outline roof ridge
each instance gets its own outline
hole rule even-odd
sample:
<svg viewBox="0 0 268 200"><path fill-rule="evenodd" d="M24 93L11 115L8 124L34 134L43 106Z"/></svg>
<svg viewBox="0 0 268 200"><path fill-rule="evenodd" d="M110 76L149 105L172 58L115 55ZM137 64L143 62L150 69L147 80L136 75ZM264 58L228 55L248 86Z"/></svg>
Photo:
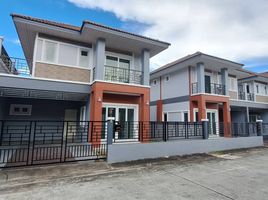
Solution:
<svg viewBox="0 0 268 200"><path fill-rule="evenodd" d="M29 16L13 13L10 15L13 17L17 17L29 20L47 24L69 29L77 31L81 31L85 23L86 24L91 24L95 26L101 27L107 29L112 30L123 33L150 40L157 42L163 43L167 45L170 45L170 43L166 42L156 39L151 38L137 34L129 32L115 28L104 25L88 20L83 20L82 23L81 27L65 23L53 21Z"/></svg>

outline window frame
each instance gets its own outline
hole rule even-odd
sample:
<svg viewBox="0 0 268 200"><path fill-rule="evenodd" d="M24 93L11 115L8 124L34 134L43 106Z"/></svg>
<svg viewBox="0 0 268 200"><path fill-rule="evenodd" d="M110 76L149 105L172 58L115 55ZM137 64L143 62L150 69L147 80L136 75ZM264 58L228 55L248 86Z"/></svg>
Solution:
<svg viewBox="0 0 268 200"><path fill-rule="evenodd" d="M48 64L57 65L61 66L78 68L82 69L91 70L93 67L93 52L92 48L76 45L68 43L55 40L48 39L40 37L37 38L37 44L39 39L41 46L41 55L39 59L37 58L40 56L36 55L35 56L35 62L39 62ZM64 45L76 48L76 59L76 63L75 65L71 65L62 63L59 62L59 56L60 46L61 44ZM56 51L56 57L55 62L46 61L45 58L45 45L46 41L54 43L56 43L57 46ZM88 51L88 67L86 67L80 66L80 57L81 51ZM35 47L38 49L38 46Z"/></svg>
<svg viewBox="0 0 268 200"><path fill-rule="evenodd" d="M14 116L31 116L32 112L32 105L28 104L10 104L9 113L9 115ZM28 110L28 112L23 112L21 111L25 108L29 109ZM19 112L15 111L15 108L19 108Z"/></svg>

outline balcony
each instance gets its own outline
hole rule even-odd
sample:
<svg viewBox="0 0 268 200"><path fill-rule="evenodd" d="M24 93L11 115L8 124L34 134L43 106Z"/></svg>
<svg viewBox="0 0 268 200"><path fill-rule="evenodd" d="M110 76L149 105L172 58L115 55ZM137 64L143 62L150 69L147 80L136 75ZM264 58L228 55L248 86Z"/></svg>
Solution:
<svg viewBox="0 0 268 200"><path fill-rule="evenodd" d="M0 60L1 60L3 64L2 68L0 64L0 71L5 73L17 75L24 76L31 76L30 71L28 65L29 60L19 58L9 57L4 47L2 47L1 55L0 56Z"/></svg>
<svg viewBox="0 0 268 200"><path fill-rule="evenodd" d="M205 93L211 94L222 95L226 95L225 92L225 85L213 83L209 83L211 84L206 84L205 87ZM194 83L192 83L192 94L196 94L199 93L198 87L198 83L196 82Z"/></svg>
<svg viewBox="0 0 268 200"><path fill-rule="evenodd" d="M126 83L135 84L141 85L143 81L142 82L143 73L142 71L129 69L121 68L112 66L108 66L106 65L104 69L105 69L104 75L104 79L105 81L114 82ZM93 70L93 80L95 80L95 67Z"/></svg>
<svg viewBox="0 0 268 200"><path fill-rule="evenodd" d="M254 101L254 93L250 93L240 92L238 94L238 99L241 100Z"/></svg>

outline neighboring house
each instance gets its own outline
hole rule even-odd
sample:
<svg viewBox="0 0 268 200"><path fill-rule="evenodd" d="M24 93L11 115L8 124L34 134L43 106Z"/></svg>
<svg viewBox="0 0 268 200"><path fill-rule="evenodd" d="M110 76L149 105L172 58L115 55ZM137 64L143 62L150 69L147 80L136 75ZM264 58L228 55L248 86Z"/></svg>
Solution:
<svg viewBox="0 0 268 200"><path fill-rule="evenodd" d="M168 48L168 43L86 21L80 27L16 14L11 14L25 55L26 60L10 59L10 62L6 62L9 58L2 46L3 38L0 39L2 52L1 56L0 93L0 120L35 120L102 121L110 118L120 121L149 121L150 88L149 83L149 59L153 56Z"/></svg>
<svg viewBox="0 0 268 200"><path fill-rule="evenodd" d="M151 100L150 104L151 112L151 120L164 121L200 121L205 119L209 119L212 134L219 134L219 123L227 124L233 122L244 122L255 121L252 116L258 113L262 119L268 120L268 97L265 92L268 81L267 78L256 76L251 76L255 74L242 68L243 64L238 63L199 52L197 52L170 63L151 72L150 76L151 94ZM226 127L223 131L225 136L229 136L230 132ZM258 81L259 93L253 91ZM246 86L246 82L250 82L254 85Z"/></svg>

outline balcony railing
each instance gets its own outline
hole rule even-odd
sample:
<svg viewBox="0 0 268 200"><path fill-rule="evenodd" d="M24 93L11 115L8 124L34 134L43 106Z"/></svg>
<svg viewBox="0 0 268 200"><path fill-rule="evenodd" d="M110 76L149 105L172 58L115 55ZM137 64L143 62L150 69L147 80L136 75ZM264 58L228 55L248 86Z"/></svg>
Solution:
<svg viewBox="0 0 268 200"><path fill-rule="evenodd" d="M238 95L239 100L246 100L246 96L245 92L239 92Z"/></svg>
<svg viewBox="0 0 268 200"><path fill-rule="evenodd" d="M251 93L239 92L238 95L239 100L255 101L254 100L254 93Z"/></svg>
<svg viewBox="0 0 268 200"><path fill-rule="evenodd" d="M142 78L143 74L142 71L129 69L121 68L110 66L105 66L105 75L104 77L105 81L117 82L126 83L138 84L142 84Z"/></svg>
<svg viewBox="0 0 268 200"><path fill-rule="evenodd" d="M254 93L247 93L247 100L250 101L254 101Z"/></svg>
<svg viewBox="0 0 268 200"><path fill-rule="evenodd" d="M226 95L225 92L225 85L213 83L212 83L208 85L205 85L205 93L213 94L222 95ZM192 84L192 94L194 94L198 93L198 87L199 87L197 82L193 83Z"/></svg>
<svg viewBox="0 0 268 200"><path fill-rule="evenodd" d="M29 76L31 75L30 72L28 65L29 60L19 58L9 57L5 49L2 46L2 50L1 53L0 58L9 72L9 73L17 75L25 76Z"/></svg>

